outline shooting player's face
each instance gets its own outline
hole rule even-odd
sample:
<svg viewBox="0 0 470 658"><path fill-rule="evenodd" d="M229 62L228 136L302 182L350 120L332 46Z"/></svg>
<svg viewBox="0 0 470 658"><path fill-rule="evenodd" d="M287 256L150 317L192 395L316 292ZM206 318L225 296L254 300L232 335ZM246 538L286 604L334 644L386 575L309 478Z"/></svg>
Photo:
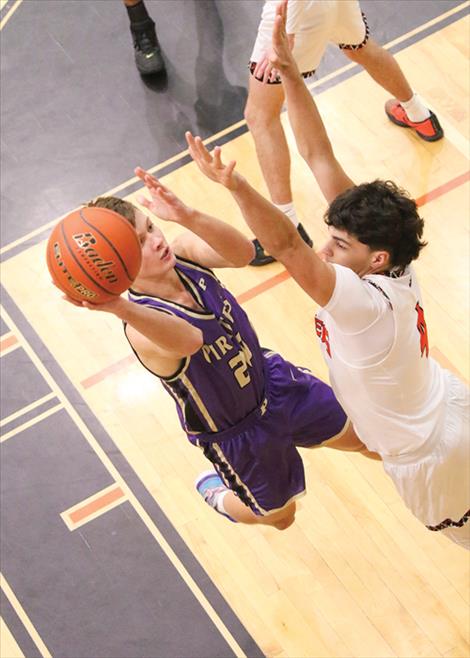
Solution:
<svg viewBox="0 0 470 658"><path fill-rule="evenodd" d="M162 232L145 214L136 209L135 216L136 228L142 249L142 263L138 278L145 277L159 278L164 274L173 268L175 264L175 257Z"/></svg>

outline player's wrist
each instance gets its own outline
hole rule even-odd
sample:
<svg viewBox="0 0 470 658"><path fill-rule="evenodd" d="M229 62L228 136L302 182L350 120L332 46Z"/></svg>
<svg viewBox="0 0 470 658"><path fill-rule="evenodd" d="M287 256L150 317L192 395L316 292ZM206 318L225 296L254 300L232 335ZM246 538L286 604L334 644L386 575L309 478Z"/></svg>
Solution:
<svg viewBox="0 0 470 658"><path fill-rule="evenodd" d="M185 205L184 211L182 211L178 220L180 224L185 226L185 227L189 228L189 225L194 223L197 219L201 212L193 208Z"/></svg>
<svg viewBox="0 0 470 658"><path fill-rule="evenodd" d="M100 306L102 310L106 311L115 315L120 319L124 321L127 319L125 317L127 309L131 310L134 305L128 300L122 297L117 297L117 298L98 306Z"/></svg>
<svg viewBox="0 0 470 658"><path fill-rule="evenodd" d="M226 186L231 192L236 192L242 187L245 182L246 184L246 179L240 174L234 170L231 177Z"/></svg>
<svg viewBox="0 0 470 658"><path fill-rule="evenodd" d="M303 80L299 70L294 60L292 60L279 66L278 69L280 74L283 81L287 81L291 84L296 84L303 83Z"/></svg>

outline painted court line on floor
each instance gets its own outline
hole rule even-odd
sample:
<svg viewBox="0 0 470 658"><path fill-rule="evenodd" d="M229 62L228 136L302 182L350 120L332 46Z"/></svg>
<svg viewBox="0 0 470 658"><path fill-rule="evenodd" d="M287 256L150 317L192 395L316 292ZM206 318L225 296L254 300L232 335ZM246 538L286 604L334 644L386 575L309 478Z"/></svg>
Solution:
<svg viewBox="0 0 470 658"><path fill-rule="evenodd" d="M14 593L4 576L0 572L0 586L17 615L43 658L52 658L51 654L23 608Z"/></svg>
<svg viewBox="0 0 470 658"><path fill-rule="evenodd" d="M12 351L8 349L14 346L18 346L18 340L16 336L14 335L10 335L0 341L0 353L2 354L7 352L7 350Z"/></svg>
<svg viewBox="0 0 470 658"><path fill-rule="evenodd" d="M290 279L291 275L285 269L283 271L267 279L261 283L246 291L237 296L238 303L244 303L254 298L260 294ZM470 180L470 171L460 175L416 199L415 200L419 207L442 196L464 184ZM135 360L132 354L119 361L92 375L81 382L81 387L88 388L102 381L110 375L129 367Z"/></svg>
<svg viewBox="0 0 470 658"><path fill-rule="evenodd" d="M74 530L106 513L120 504L128 500L127 496L121 487L115 483L113 484L63 512L59 514L70 531Z"/></svg>
<svg viewBox="0 0 470 658"><path fill-rule="evenodd" d="M470 180L470 171L467 171L444 184L425 194L415 200L418 206L421 207L427 203L432 201L457 188Z"/></svg>
<svg viewBox="0 0 470 658"><path fill-rule="evenodd" d="M28 405L23 407L17 411L6 417L0 420L0 427L4 426L8 424L23 415L31 411L52 399L56 396L54 392L50 392L50 393L36 400Z"/></svg>
<svg viewBox="0 0 470 658"><path fill-rule="evenodd" d="M26 422L16 427L12 430L4 434L0 437L0 442L2 443L11 438L19 434L23 431L31 427L45 419L63 408L63 404L60 403L38 415Z"/></svg>
<svg viewBox="0 0 470 658"><path fill-rule="evenodd" d="M286 270L283 271L264 281L250 289L242 293L237 297L237 301L242 304L250 300L264 292L281 283L289 279L291 275Z"/></svg>
<svg viewBox="0 0 470 658"><path fill-rule="evenodd" d="M4 18L1 19L0 24L0 31L2 30L22 2L24 0L17 0L16 2L10 9L6 14ZM3 9L3 5L1 8Z"/></svg>
<svg viewBox="0 0 470 658"><path fill-rule="evenodd" d="M130 355L105 368L101 371L89 377L81 382L81 386L86 389L91 387L109 376L130 366L137 361L136 357L132 353Z"/></svg>

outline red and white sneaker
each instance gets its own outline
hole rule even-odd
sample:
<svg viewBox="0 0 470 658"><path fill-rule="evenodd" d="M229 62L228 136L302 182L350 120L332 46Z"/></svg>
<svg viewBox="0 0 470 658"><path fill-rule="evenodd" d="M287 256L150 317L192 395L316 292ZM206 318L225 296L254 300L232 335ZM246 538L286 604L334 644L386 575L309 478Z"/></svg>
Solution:
<svg viewBox="0 0 470 658"><path fill-rule="evenodd" d="M435 114L431 110L429 117L423 121L419 122L412 122L408 118L405 110L397 99L389 99L385 105L385 111L389 119L395 124L402 127L412 128L423 140L431 142L439 140L444 136L443 130Z"/></svg>

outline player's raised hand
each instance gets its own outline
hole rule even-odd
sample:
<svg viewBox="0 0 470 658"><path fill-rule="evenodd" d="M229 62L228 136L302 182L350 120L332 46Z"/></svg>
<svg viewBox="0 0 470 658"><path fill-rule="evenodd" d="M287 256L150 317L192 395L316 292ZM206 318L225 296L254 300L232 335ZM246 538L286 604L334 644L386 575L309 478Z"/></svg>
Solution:
<svg viewBox="0 0 470 658"><path fill-rule="evenodd" d="M258 80L264 83L273 83L278 81L280 72L277 67L278 63L285 59L286 54L284 51L285 45L284 41L287 40L287 46L290 52L293 50L295 41L295 34L286 34L287 6L287 0L276 7L276 15L273 30L273 36L270 50L264 53L259 59L253 72L254 77ZM274 42L274 33L276 29L276 36Z"/></svg>
<svg viewBox="0 0 470 658"><path fill-rule="evenodd" d="M202 172L210 179L221 184L231 190L236 190L240 177L234 170L236 163L235 159L231 161L226 165L222 162L221 155L221 148L217 145L211 154L207 149L199 136L193 136L188 130L185 135L188 145L190 155Z"/></svg>
<svg viewBox="0 0 470 658"><path fill-rule="evenodd" d="M287 35L286 30L287 12L288 0L284 0L277 6L272 38L272 49L269 55L270 64L272 68L277 70L282 76L300 76L299 71L292 54L293 40L293 35Z"/></svg>
<svg viewBox="0 0 470 658"><path fill-rule="evenodd" d="M271 52L265 52L259 59L254 69L253 74L256 79L264 83L274 83L278 78L278 71L274 68L272 63L270 59Z"/></svg>
<svg viewBox="0 0 470 658"><path fill-rule="evenodd" d="M170 221L178 223L184 222L191 210L170 190L165 186L155 177L150 174L140 167L136 167L135 173L145 184L151 196L151 200L141 194L137 198L138 202L158 217L166 221Z"/></svg>

